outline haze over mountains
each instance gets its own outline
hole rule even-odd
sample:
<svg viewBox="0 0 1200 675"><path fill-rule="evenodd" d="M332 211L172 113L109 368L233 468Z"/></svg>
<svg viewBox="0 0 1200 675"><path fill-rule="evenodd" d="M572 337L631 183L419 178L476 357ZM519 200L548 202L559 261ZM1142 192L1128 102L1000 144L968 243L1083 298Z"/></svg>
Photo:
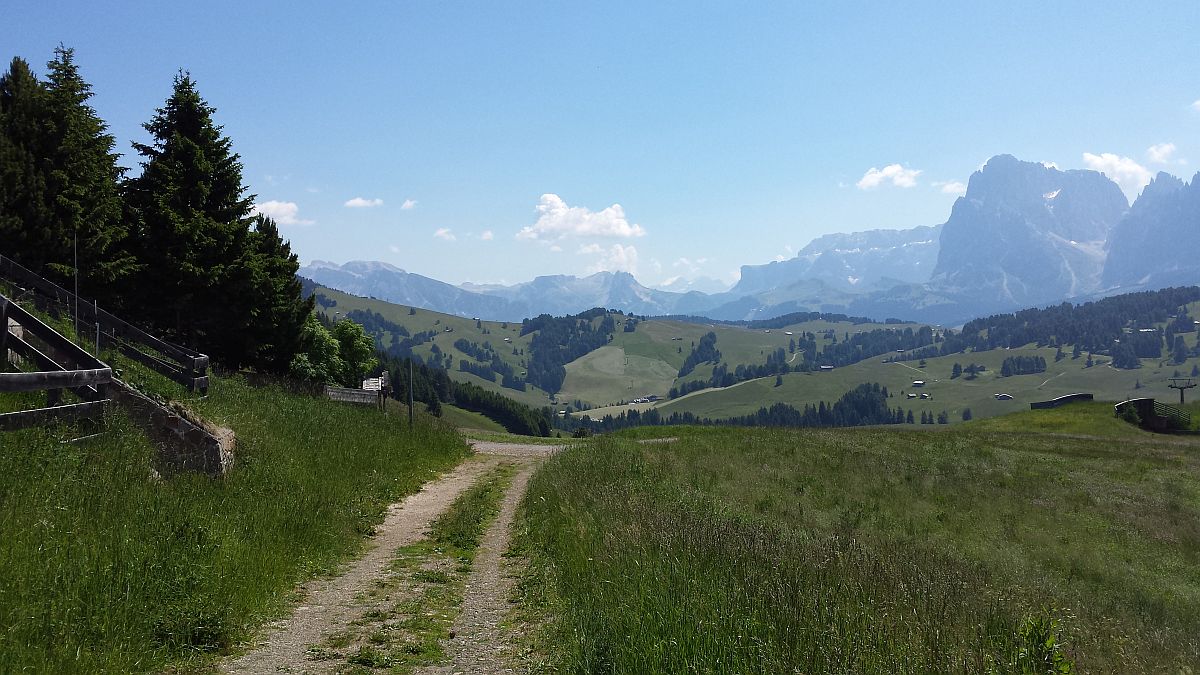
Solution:
<svg viewBox="0 0 1200 675"><path fill-rule="evenodd" d="M317 260L300 270L300 275L347 292L447 313L497 320L516 320L544 313L562 315L600 306L642 315L690 314L719 319L761 319L801 310L842 312L879 319L895 317L952 325L980 315L1069 300L1080 301L1109 294L1200 282L1200 183L1194 177L1190 184L1161 172L1131 206L1117 185L1099 172L1084 170L1066 170L999 154L971 176L965 196L957 199L945 224L901 230L879 230L819 236L790 260L742 266L739 283L725 292L705 293L683 283L666 290L645 287L627 272L601 272L585 277L554 274L511 286L468 284L459 287L401 270L386 263L355 261L340 265Z"/></svg>

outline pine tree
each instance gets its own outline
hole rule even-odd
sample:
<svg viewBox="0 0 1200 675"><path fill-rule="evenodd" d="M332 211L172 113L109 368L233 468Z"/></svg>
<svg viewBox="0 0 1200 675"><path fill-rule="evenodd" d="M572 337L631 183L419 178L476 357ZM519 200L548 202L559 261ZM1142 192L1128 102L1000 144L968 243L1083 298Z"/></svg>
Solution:
<svg viewBox="0 0 1200 675"><path fill-rule="evenodd" d="M255 270L239 269L247 258L253 197L245 194L239 157L231 149L231 142L211 119L215 110L201 98L191 77L182 71L175 79L172 95L144 127L152 136L151 144L134 143L134 147L144 159L142 174L127 183L127 198L136 233L137 257L147 265L131 290L138 316L233 367L241 365L246 351L238 345L246 340L236 332L250 330L255 307L248 287Z"/></svg>

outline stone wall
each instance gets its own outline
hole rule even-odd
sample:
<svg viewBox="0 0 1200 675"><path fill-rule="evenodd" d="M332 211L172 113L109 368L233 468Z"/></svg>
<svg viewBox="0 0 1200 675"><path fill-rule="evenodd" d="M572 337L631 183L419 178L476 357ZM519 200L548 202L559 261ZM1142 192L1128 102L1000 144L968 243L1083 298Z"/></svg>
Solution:
<svg viewBox="0 0 1200 675"><path fill-rule="evenodd" d="M111 390L114 401L128 410L134 422L146 431L158 450L154 469L164 475L191 471L204 473L212 477L223 477L233 468L236 439L232 430L212 425L198 418L180 407L173 408L160 404L115 378Z"/></svg>

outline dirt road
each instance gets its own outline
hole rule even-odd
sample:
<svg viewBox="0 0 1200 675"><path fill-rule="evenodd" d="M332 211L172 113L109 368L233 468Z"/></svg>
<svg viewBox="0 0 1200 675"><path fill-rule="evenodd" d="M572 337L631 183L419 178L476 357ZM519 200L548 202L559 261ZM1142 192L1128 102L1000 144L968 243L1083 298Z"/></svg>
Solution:
<svg viewBox="0 0 1200 675"><path fill-rule="evenodd" d="M337 577L309 582L298 590L303 599L288 618L271 624L260 641L248 652L221 665L227 673L309 673L332 672L346 665L323 649L362 618L364 599L395 583L396 574L390 569L398 549L421 540L433 521L476 480L501 462L516 462L520 468L504 498L500 514L483 539L469 577L461 611L453 629L454 638L443 642L448 664L423 671L433 673L471 672L476 673L515 672L510 664L511 641L499 628L513 582L504 570L503 555L509 545L513 516L529 479L541 459L560 449L556 446L473 442L477 454L399 503L391 506L368 551Z"/></svg>

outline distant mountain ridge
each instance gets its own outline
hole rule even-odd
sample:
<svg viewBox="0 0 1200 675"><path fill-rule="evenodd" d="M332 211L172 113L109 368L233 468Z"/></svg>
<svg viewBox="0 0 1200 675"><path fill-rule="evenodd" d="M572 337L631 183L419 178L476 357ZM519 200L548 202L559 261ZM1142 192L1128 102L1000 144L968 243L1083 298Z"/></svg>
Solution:
<svg viewBox="0 0 1200 675"><path fill-rule="evenodd" d="M1200 276L1200 174L1196 174L1190 184L1161 171L1144 190L1127 215L1115 228L1107 243L1108 253L1103 275L1103 286L1133 289L1152 289L1175 285L1196 283Z"/></svg>
<svg viewBox="0 0 1200 675"><path fill-rule="evenodd" d="M956 200L942 233L938 258L930 284L943 291L985 302L1025 306L1051 302L1097 291L1104 262L1104 244L1111 230L1128 209L1128 203L1118 186L1096 171L1064 171L1003 155L993 158L970 178L966 195Z"/></svg>
<svg viewBox="0 0 1200 675"><path fill-rule="evenodd" d="M740 280L726 292L704 293L678 282L665 290L643 286L628 272L601 272L584 277L552 275L513 285L464 284L458 287L378 262L354 261L341 265L316 260L299 273L333 289L447 313L498 320L518 320L540 314L569 315L599 306L641 315L699 315L723 320L764 319L798 311L840 312L879 319L900 318L953 325L980 316L1027 307L1200 282L1200 173L1188 184L1166 173L1159 173L1131 206L1117 185L1095 170L1067 170L998 154L970 177L966 194L955 201L946 223L903 230L882 229L825 235L810 242L792 259L742 267Z"/></svg>

